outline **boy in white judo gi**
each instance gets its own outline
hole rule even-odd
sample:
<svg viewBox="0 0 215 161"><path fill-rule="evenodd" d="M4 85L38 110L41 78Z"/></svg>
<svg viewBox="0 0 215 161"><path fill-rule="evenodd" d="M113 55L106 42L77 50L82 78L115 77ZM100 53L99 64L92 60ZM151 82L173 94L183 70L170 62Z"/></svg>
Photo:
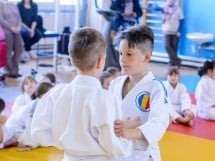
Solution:
<svg viewBox="0 0 215 161"><path fill-rule="evenodd" d="M154 40L154 36L152 30L148 27L144 25L138 25L124 31L118 36L120 43L119 42L120 63L122 68L122 72L124 75L117 78L113 80L109 88L113 93L114 97L117 98L118 102L121 106L123 113L124 119L128 117L140 117L142 124L136 128L131 129L124 125L124 121L120 120L115 120L115 131L117 135L123 137L127 139L133 140L133 153L130 157L118 160L135 161L149 161L147 160L159 161L161 160L160 155L158 144L159 141L163 136L169 124L169 115L170 107L167 96L165 88L162 83L156 80L152 73L147 71L147 65L150 60L153 48ZM159 71L159 65L158 68Z"/></svg>
<svg viewBox="0 0 215 161"><path fill-rule="evenodd" d="M71 37L69 47L70 56L72 63L78 70L78 75L73 79L71 83L64 85L60 85L53 89L39 101L32 120L32 136L42 145L52 144L60 149L64 150L64 157L63 161L77 161L81 160L94 161L111 161L116 156L122 156L130 153L130 142L116 136L114 132L114 120L121 119L121 110L110 92L102 88L101 84L97 78L98 76L103 70L105 62L105 49L106 47L104 39L100 32L92 28L83 28L75 31Z"/></svg>
<svg viewBox="0 0 215 161"><path fill-rule="evenodd" d="M176 123L185 124L183 125L193 126L194 122L194 119L197 113L197 109L195 105L193 104L191 104L191 100L189 94L185 85L180 82L179 83L180 76L179 71L177 67L171 67L168 71L166 81L163 82L167 90L167 93L170 99L171 105L170 118L171 122Z"/></svg>

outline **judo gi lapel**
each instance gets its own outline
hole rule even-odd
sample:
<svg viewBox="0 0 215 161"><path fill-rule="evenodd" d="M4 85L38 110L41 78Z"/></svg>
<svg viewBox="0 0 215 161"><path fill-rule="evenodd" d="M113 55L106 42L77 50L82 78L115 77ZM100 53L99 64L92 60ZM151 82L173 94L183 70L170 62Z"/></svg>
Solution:
<svg viewBox="0 0 215 161"><path fill-rule="evenodd" d="M124 112L122 113L130 113L132 117L133 116L142 115L142 113L147 113L147 115L150 110L150 96L152 87L152 83L151 82L154 78L154 76L150 73L149 73L139 81L124 98L122 101L122 108Z"/></svg>

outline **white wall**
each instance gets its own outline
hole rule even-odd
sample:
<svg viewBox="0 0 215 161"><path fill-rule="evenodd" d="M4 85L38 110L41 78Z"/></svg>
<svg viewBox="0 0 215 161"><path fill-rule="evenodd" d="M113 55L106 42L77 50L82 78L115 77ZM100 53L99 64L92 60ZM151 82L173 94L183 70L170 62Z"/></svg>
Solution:
<svg viewBox="0 0 215 161"><path fill-rule="evenodd" d="M62 5L60 6L59 25L59 31L57 32L62 32L64 26L70 26L72 30L73 28L74 30L75 22L75 6L67 5ZM96 28L100 30L102 30L103 27L105 22L104 18L97 13L96 10L94 0L88 0L87 9L86 26L88 26ZM54 11L55 5L52 3L38 3L39 13L39 14L43 16L44 20L44 27L48 29L49 30L54 30L54 26L55 22L54 21L55 15ZM109 9L110 4L111 0L98 0L99 4L99 8L100 7L104 9Z"/></svg>
<svg viewBox="0 0 215 161"><path fill-rule="evenodd" d="M38 3L39 13L43 18L44 22L44 27L48 29L49 30L53 30L54 32L55 24L55 5L52 3ZM57 31L61 33L63 30L64 26L70 26L71 30L74 28L75 16L75 10L74 6L60 6L59 23L59 31Z"/></svg>
<svg viewBox="0 0 215 161"><path fill-rule="evenodd" d="M105 22L104 18L96 12L96 10L94 0L88 0L88 10L87 25L98 29L101 31L103 29ZM110 4L111 0L104 0L100 1L97 1L101 3L98 3L99 7L103 8L104 9L109 9Z"/></svg>

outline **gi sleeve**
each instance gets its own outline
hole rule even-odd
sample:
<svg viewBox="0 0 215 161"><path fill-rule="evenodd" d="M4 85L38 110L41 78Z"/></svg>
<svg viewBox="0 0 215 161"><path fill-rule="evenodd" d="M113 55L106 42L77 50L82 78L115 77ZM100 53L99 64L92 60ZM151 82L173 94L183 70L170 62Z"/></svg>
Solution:
<svg viewBox="0 0 215 161"><path fill-rule="evenodd" d="M170 106L165 87L160 82L156 81L155 82L153 85L150 102L151 104L150 108L150 112L149 117L147 122L139 127L138 127L141 131L147 141L148 141L149 145L156 144L159 142L159 141L163 136L164 135L169 124L169 118Z"/></svg>
<svg viewBox="0 0 215 161"><path fill-rule="evenodd" d="M52 146L53 144L52 133L52 116L53 112L54 102L50 96L49 97L49 93L48 93L40 99L35 110L35 112L32 119L32 123L31 134L40 144L40 145L45 146Z"/></svg>
<svg viewBox="0 0 215 161"><path fill-rule="evenodd" d="M110 156L114 155L115 156L124 156L130 154L131 146L131 142L125 139L117 137L114 132L114 121L120 117L121 113L121 107L117 106L115 99L110 95L112 94L108 92L108 94L104 97L106 98L101 105L102 108L98 108L98 111L94 111L100 114L96 116L99 118L93 120L92 124L93 126L94 136L98 137L98 141L103 148Z"/></svg>

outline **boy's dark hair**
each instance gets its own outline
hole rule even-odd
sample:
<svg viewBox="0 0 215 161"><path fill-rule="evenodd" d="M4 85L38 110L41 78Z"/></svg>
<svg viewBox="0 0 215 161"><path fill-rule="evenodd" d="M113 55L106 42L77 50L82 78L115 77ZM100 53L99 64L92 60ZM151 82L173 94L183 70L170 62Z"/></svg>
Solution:
<svg viewBox="0 0 215 161"><path fill-rule="evenodd" d="M72 63L75 66L79 69L83 71L87 71L92 69L94 66L96 62L100 57L105 55L106 53L106 46L105 41L101 33L97 30L92 28L86 27L84 28L82 28L75 31L71 36L68 48Z"/></svg>
<svg viewBox="0 0 215 161"><path fill-rule="evenodd" d="M200 77L206 74L207 74L208 70L213 70L215 67L215 61L213 60L206 60L203 65L203 66L198 69L198 74Z"/></svg>
<svg viewBox="0 0 215 161"><path fill-rule="evenodd" d="M0 115L1 113L5 108L5 102L1 97L0 100Z"/></svg>
<svg viewBox="0 0 215 161"><path fill-rule="evenodd" d="M106 79L112 77L112 74L107 71L103 71L101 75L100 74L99 79L102 85L103 85L103 84L105 80Z"/></svg>
<svg viewBox="0 0 215 161"><path fill-rule="evenodd" d="M109 67L105 70L108 72L112 74L113 75L117 73L117 72L121 72L120 71L117 67Z"/></svg>
<svg viewBox="0 0 215 161"><path fill-rule="evenodd" d="M49 91L53 86L51 83L45 82L41 82L37 87L35 93L36 98L38 98L42 97L42 95Z"/></svg>
<svg viewBox="0 0 215 161"><path fill-rule="evenodd" d="M31 6L32 6L33 2L33 0L31 0L29 1ZM24 6L24 0L23 0L21 2Z"/></svg>
<svg viewBox="0 0 215 161"><path fill-rule="evenodd" d="M130 27L129 29L125 30L120 33L119 34L116 38L116 40L122 40L124 39L128 41L128 47L131 48L137 47L139 49L144 53L147 52L153 53L152 52L154 44L154 34L152 30L148 26L141 24Z"/></svg>
<svg viewBox="0 0 215 161"><path fill-rule="evenodd" d="M179 74L178 75L180 74L178 67L170 67L167 72L167 75Z"/></svg>
<svg viewBox="0 0 215 161"><path fill-rule="evenodd" d="M47 79L50 79L51 83L55 84L56 82L56 78L54 74L52 73L47 73L42 76L49 78Z"/></svg>

